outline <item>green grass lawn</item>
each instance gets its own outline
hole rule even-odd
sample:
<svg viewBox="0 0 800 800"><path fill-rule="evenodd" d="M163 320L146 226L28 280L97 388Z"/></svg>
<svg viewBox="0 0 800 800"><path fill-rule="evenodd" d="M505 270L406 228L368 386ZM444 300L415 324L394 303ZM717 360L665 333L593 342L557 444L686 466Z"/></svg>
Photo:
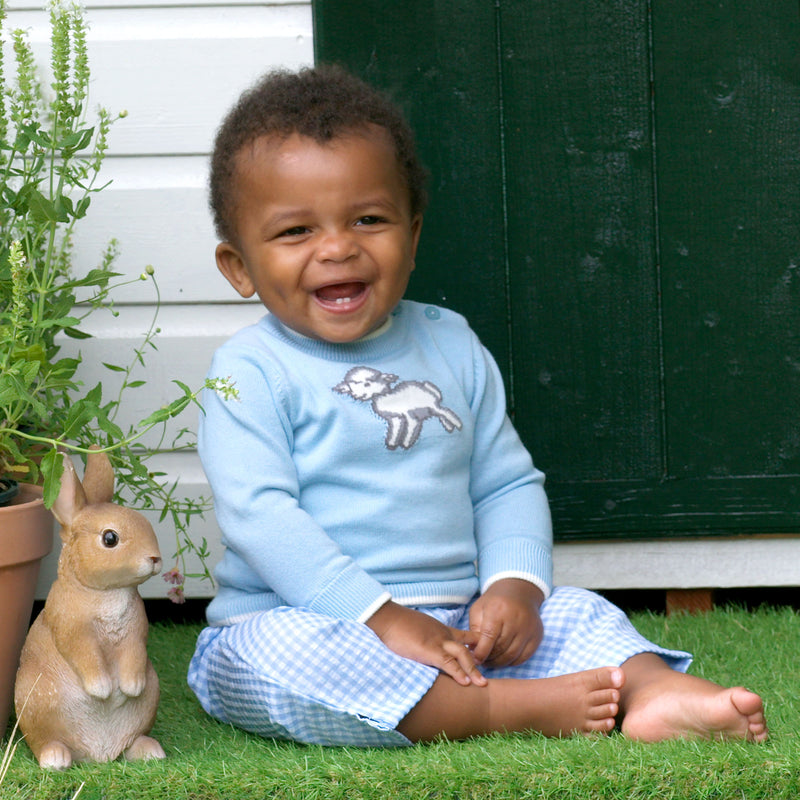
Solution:
<svg viewBox="0 0 800 800"><path fill-rule="evenodd" d="M154 733L169 755L163 762L80 765L60 774L40 770L24 743L19 746L0 790L1 800L70 800L82 784L79 800L235 800L255 798L440 798L450 800L509 798L625 798L800 798L800 682L796 668L800 639L800 615L788 608L746 610L722 608L702 617L633 614L634 623L647 636L666 645L690 650L697 654L693 672L724 684L741 683L760 692L766 701L772 739L762 745L728 742L682 741L643 746L617 735L551 741L540 736L495 736L457 743L444 742L401 750L384 751L312 747L264 740L212 721L202 711L183 680L199 625L159 623L151 626L150 653L161 680L162 700Z"/></svg>

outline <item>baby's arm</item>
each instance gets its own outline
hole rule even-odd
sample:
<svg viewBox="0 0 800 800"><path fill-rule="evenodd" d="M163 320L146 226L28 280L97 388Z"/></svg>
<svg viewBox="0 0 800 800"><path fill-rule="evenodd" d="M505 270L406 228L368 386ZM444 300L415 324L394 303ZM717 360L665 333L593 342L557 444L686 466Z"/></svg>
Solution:
<svg viewBox="0 0 800 800"><path fill-rule="evenodd" d="M280 370L249 348L223 348L215 355L210 375L230 375L239 389L240 400L227 400L208 390L204 394L198 440L201 458L214 495L216 516L223 533L226 553L216 572L222 595L229 586L250 594L256 601L261 592L275 592L287 606L304 607L332 617L358 619L387 595L385 588L340 548L317 521L299 504L302 489L293 456L295 434L290 414L293 398L287 396Z"/></svg>
<svg viewBox="0 0 800 800"><path fill-rule="evenodd" d="M471 489L475 518L475 532L478 549L478 571L483 593L472 606L469 626L483 637L474 652L476 658L495 667L521 663L532 655L542 640L543 628L538 609L549 593L552 581L552 532L549 508L543 486L545 477L535 466L508 418L501 376L491 356L479 346L475 354L475 384L472 402L476 421Z"/></svg>
<svg viewBox="0 0 800 800"><path fill-rule="evenodd" d="M519 664L531 657L542 640L543 627L538 608L544 600L544 593L534 584L521 579L507 578L493 583L475 602L470 611L470 629L480 637L471 655L480 663L486 663L496 667Z"/></svg>
<svg viewBox="0 0 800 800"><path fill-rule="evenodd" d="M389 601L379 608L377 612L368 619L366 623L389 649L402 656L437 668L460 684L485 686L487 682L478 669L475 658L471 650L480 640L479 634L449 627L423 613Z"/></svg>

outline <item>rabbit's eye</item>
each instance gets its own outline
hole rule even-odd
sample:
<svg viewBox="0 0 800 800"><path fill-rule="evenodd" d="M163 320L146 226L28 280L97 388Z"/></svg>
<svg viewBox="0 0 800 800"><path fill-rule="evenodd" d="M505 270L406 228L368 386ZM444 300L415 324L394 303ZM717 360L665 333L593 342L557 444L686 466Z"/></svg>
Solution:
<svg viewBox="0 0 800 800"><path fill-rule="evenodd" d="M119 536L115 530L108 529L102 532L102 539L103 545L107 548L111 548L116 547L119 542Z"/></svg>

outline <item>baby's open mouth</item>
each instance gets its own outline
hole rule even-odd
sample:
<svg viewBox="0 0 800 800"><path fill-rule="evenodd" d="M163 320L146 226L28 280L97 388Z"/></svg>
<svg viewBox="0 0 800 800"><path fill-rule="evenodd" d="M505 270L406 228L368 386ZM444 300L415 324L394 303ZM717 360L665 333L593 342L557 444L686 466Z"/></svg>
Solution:
<svg viewBox="0 0 800 800"><path fill-rule="evenodd" d="M363 295L366 290L366 284L363 282L346 282L348 283L335 284L322 287L315 291L315 295L319 301L327 305L332 304L338 306L344 306L357 300Z"/></svg>

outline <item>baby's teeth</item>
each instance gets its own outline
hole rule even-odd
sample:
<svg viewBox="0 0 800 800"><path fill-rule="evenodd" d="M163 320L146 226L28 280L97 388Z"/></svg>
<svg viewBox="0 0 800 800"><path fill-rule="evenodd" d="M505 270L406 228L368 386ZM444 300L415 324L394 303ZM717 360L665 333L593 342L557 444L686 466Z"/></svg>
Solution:
<svg viewBox="0 0 800 800"><path fill-rule="evenodd" d="M351 298L341 298L341 297L336 299L336 304L341 304L352 301L351 300Z"/></svg>

